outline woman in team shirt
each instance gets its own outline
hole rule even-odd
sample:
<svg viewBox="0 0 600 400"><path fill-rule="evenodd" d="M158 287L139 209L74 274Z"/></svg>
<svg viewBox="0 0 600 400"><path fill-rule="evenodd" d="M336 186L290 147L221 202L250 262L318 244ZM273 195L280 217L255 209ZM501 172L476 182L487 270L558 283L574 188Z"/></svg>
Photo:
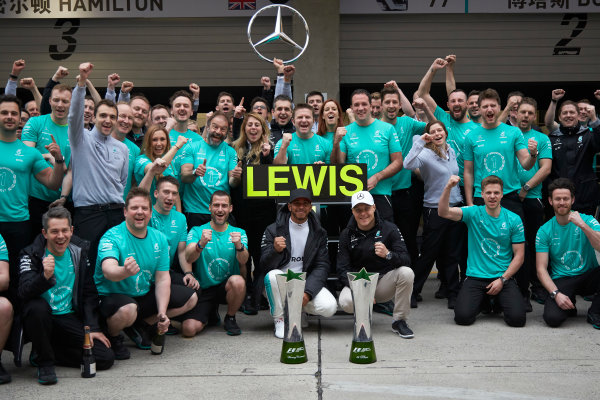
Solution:
<svg viewBox="0 0 600 400"><path fill-rule="evenodd" d="M331 141L332 145L335 132L338 127L343 127L342 109L339 103L335 99L330 99L325 101L321 109L318 122L318 129L317 134Z"/></svg>

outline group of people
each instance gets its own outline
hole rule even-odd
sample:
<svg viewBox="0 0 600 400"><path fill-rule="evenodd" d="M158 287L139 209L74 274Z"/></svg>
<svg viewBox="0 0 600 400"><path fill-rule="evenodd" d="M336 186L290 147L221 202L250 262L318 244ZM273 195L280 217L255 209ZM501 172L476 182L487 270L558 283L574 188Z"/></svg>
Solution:
<svg viewBox="0 0 600 400"><path fill-rule="evenodd" d="M37 367L40 384L56 384L55 365L80 366L85 326L89 326L98 370L130 357L124 334L140 349L149 349L153 335L179 332L188 338L221 321L219 304L227 304L222 326L228 335L241 335L235 313L257 314L266 297L277 338L284 338L284 317L276 276L290 270L307 274L302 303L304 313L329 317L339 310L354 312L347 274L364 268L379 275L374 299L380 305L391 301L392 330L404 338L415 337L406 319L422 299L421 291L435 263L442 286L435 295L446 299L458 325L471 325L479 313L502 313L508 326L524 326L531 298L544 304L544 321L555 327L576 313L576 294L592 300L586 320L600 330L600 272L594 250L600 250L600 226L594 217L600 199L592 164L600 148L600 122L590 101L561 101L565 91L554 90L546 119L547 135L535 125L537 102L516 91L510 94L505 110L495 89L466 93L454 83L455 55L434 60L410 102L394 81L388 81L376 96L360 88L352 93L345 126L341 103L314 90L300 103L292 104L293 66L274 59L277 77L274 89L268 77L262 77L263 96L252 99L249 111L227 92L221 92L202 129L194 121L201 89L195 84L174 93L168 105L152 105L145 96L133 93L134 83L123 82L115 104L119 74L108 75L106 98L102 100L89 80L94 65L81 63L74 88L64 83L69 71L60 66L41 95L30 77L19 82L35 95L23 108L15 93L25 61L15 60L0 106L0 320L0 350L6 346L14 319L32 345L29 362ZM313 195L307 187L292 190L287 203L279 206L271 199L244 199L241 184L246 165L366 163L366 186L352 195L349 204L313 205ZM447 112L429 94L438 70L446 70ZM0 384L12 379L0 364ZM422 215L422 243L416 240ZM328 285L331 276L338 276L338 286ZM338 237L337 252L328 241Z"/></svg>

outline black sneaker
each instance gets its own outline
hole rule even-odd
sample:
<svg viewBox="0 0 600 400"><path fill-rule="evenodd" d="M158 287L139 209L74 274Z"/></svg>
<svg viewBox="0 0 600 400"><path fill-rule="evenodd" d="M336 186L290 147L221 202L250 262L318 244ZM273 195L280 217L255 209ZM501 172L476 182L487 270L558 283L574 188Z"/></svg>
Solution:
<svg viewBox="0 0 600 400"><path fill-rule="evenodd" d="M32 348L29 357L29 361L30 365L37 368L39 365L37 362L37 360L38 356L36 351Z"/></svg>
<svg viewBox="0 0 600 400"><path fill-rule="evenodd" d="M414 309L414 308L418 308L418 304L417 297L415 295L411 295L410 302L410 307Z"/></svg>
<svg viewBox="0 0 600 400"><path fill-rule="evenodd" d="M528 295L524 295L526 296L523 296L523 299L526 312L528 312L528 313L533 311L532 305Z"/></svg>
<svg viewBox="0 0 600 400"><path fill-rule="evenodd" d="M457 296L449 296L448 299L447 308L450 309L455 309Z"/></svg>
<svg viewBox="0 0 600 400"><path fill-rule="evenodd" d="M542 287L532 287L531 300L535 301L539 304L545 304L546 298L547 300L548 295L547 291Z"/></svg>
<svg viewBox="0 0 600 400"><path fill-rule="evenodd" d="M236 336L241 334L242 332L237 323L236 320L235 316L226 315L224 319L224 330L225 328L227 334L231 336Z"/></svg>
<svg viewBox="0 0 600 400"><path fill-rule="evenodd" d="M391 316L393 315L394 303L390 299L390 301L379 303L374 304L373 309L374 312L385 314Z"/></svg>
<svg viewBox="0 0 600 400"><path fill-rule="evenodd" d="M445 282L441 282L439 288L435 293L434 295L436 299L443 299L448 297L448 291L447 286Z"/></svg>
<svg viewBox="0 0 600 400"><path fill-rule="evenodd" d="M600 314L599 314L588 312L587 315L587 322L591 324L595 329L600 329Z"/></svg>
<svg viewBox="0 0 600 400"><path fill-rule="evenodd" d="M396 333L401 337L406 339L410 339L414 337L414 333L413 332L408 326L405 320L397 320L393 322L392 327L392 331Z"/></svg>
<svg viewBox="0 0 600 400"><path fill-rule="evenodd" d="M218 306L213 309L208 318L207 325L208 326L218 326L221 324L221 320L220 315L218 310Z"/></svg>
<svg viewBox="0 0 600 400"><path fill-rule="evenodd" d="M423 298L421 294L420 293L416 295L416 298L417 302L422 302L423 300Z"/></svg>
<svg viewBox="0 0 600 400"><path fill-rule="evenodd" d="M176 335L180 333L179 329L175 328L174 326L170 324L168 329L166 333L165 334L170 336L172 335Z"/></svg>
<svg viewBox="0 0 600 400"><path fill-rule="evenodd" d="M147 350L151 348L151 337L148 332L150 330L151 326L142 321L137 321L131 326L123 329L123 332L135 343L136 347L143 350Z"/></svg>
<svg viewBox="0 0 600 400"><path fill-rule="evenodd" d="M54 366L48 366L44 367L38 367L38 382L43 385L51 385L55 384L59 381L58 380L56 375Z"/></svg>
<svg viewBox="0 0 600 400"><path fill-rule="evenodd" d="M119 335L112 337L108 337L111 344L111 348L113 351L116 360L125 360L130 358L130 354L129 350L125 347L124 343L124 339L123 335L119 334Z"/></svg>
<svg viewBox="0 0 600 400"><path fill-rule="evenodd" d="M247 315L256 315L258 314L258 310L256 308L254 304L254 302L251 296L247 296L244 301L241 307L240 306L240 311Z"/></svg>
<svg viewBox="0 0 600 400"><path fill-rule="evenodd" d="M3 384L11 382L11 376L4 368L0 362L0 384Z"/></svg>

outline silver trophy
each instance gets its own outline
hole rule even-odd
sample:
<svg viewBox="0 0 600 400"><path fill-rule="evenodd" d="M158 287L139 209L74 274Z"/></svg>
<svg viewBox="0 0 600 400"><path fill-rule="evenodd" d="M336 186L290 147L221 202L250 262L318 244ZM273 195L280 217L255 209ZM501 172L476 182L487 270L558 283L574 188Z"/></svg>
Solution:
<svg viewBox="0 0 600 400"><path fill-rule="evenodd" d="M374 297L378 279L378 273L369 273L363 268L357 273L349 273L347 274L352 295L354 308L354 332L349 361L353 363L364 364L373 363L377 361L371 329L373 304Z"/></svg>
<svg viewBox="0 0 600 400"><path fill-rule="evenodd" d="M284 65L290 63L298 59L303 54L307 47L309 42L309 28L307 23L303 16L296 10L290 6L279 4L272 4L264 7L257 11L252 17L249 22L247 30L247 34L250 45L258 56L271 64L274 60L265 56L257 49L257 47L274 42L280 42L292 47L300 52L296 56L288 60L283 61ZM284 32L282 21L282 9L291 11L295 15L302 21L305 32L305 37L304 44L300 45ZM271 9L277 9L277 14L275 18L275 24L273 32L254 43L252 39L252 30L256 17Z"/></svg>
<svg viewBox="0 0 600 400"><path fill-rule="evenodd" d="M280 362L288 364L297 364L307 362L307 357L302 332L301 318L302 310L302 304L305 285L306 272L296 273L289 269L287 273L277 275L276 278L282 303L284 315L284 335Z"/></svg>

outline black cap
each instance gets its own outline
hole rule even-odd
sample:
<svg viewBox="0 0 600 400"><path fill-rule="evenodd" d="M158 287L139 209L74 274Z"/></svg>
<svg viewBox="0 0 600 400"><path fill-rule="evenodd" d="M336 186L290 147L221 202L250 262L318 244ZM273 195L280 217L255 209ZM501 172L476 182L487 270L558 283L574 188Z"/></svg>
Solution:
<svg viewBox="0 0 600 400"><path fill-rule="evenodd" d="M291 191L290 196L288 203L291 203L296 200L302 198L306 199L311 202L312 202L312 196L310 192L306 189L300 188L298 188Z"/></svg>

